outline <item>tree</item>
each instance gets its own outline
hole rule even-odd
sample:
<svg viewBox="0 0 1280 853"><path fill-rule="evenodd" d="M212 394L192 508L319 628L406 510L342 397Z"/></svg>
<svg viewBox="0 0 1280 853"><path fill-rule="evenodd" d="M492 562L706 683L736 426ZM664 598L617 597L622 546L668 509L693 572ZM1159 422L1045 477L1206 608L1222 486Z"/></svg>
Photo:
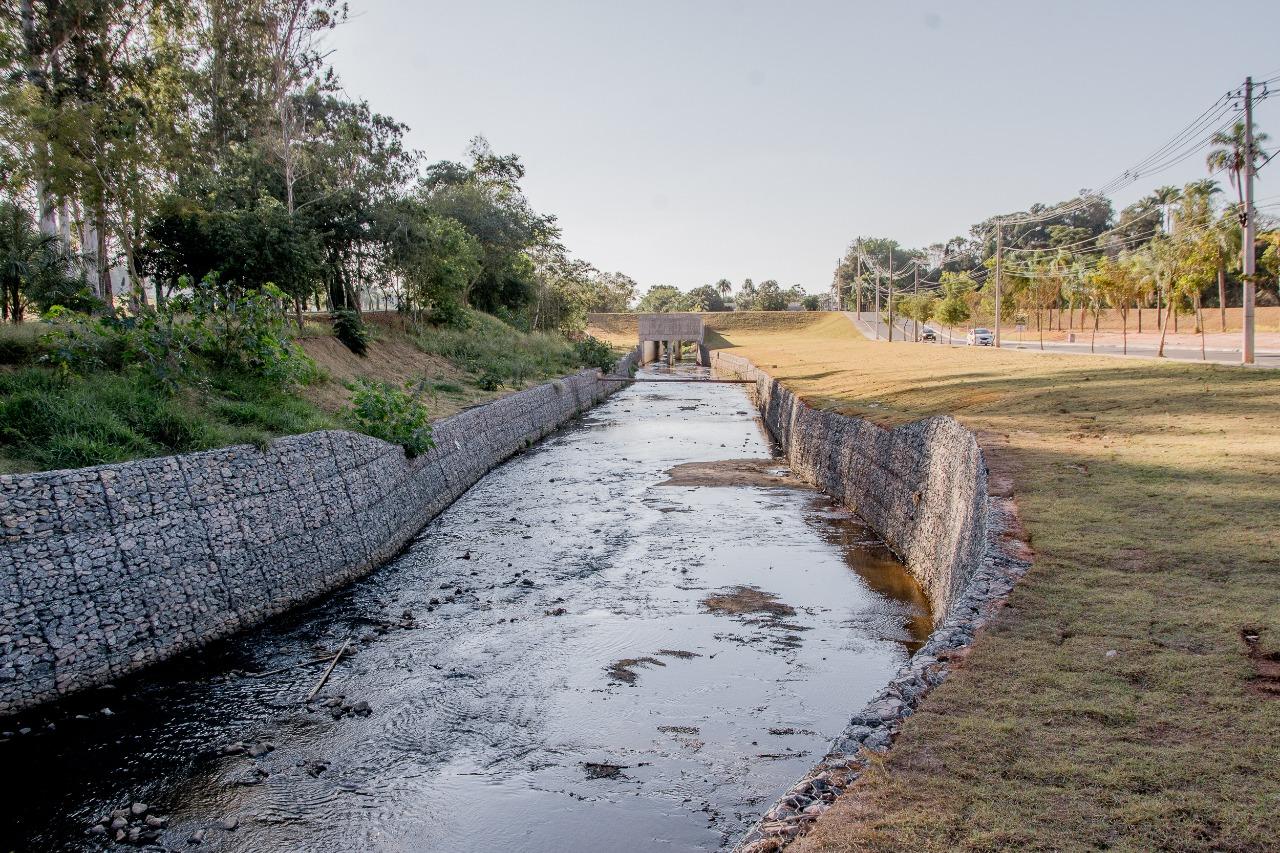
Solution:
<svg viewBox="0 0 1280 853"><path fill-rule="evenodd" d="M400 282L404 309L413 313L426 311L432 320L441 323L452 323L458 316L468 288L481 269L481 250L476 240L456 220L426 214L417 200L405 199L387 203L376 220L381 231L380 240L384 248L381 258L385 273Z"/></svg>
<svg viewBox="0 0 1280 853"><path fill-rule="evenodd" d="M1150 269L1156 283L1158 292L1163 293L1166 306L1165 322L1161 326L1161 331L1157 351L1157 357L1163 357L1170 316L1176 309L1174 297L1177 284L1184 273L1188 257L1186 242L1174 237L1162 237L1151 242L1145 251L1150 257Z"/></svg>
<svg viewBox="0 0 1280 853"><path fill-rule="evenodd" d="M754 310L765 311L782 311L788 309L788 293L783 291L776 280L770 279L760 283L754 302Z"/></svg>
<svg viewBox="0 0 1280 853"><path fill-rule="evenodd" d="M713 285L702 285L691 290L687 295L687 305L692 306L688 310L711 312L719 312L727 310L718 288Z"/></svg>
<svg viewBox="0 0 1280 853"><path fill-rule="evenodd" d="M685 311L690 310L687 295L674 286L668 285L653 285L640 300L636 310L643 313L665 313Z"/></svg>
<svg viewBox="0 0 1280 853"><path fill-rule="evenodd" d="M957 273L944 271L939 278L944 296L932 312L939 322L948 327L948 337L953 338L953 327L967 321L971 315L971 309L967 297L977 288L973 278L967 273Z"/></svg>
<svg viewBox="0 0 1280 853"><path fill-rule="evenodd" d="M44 310L57 303L72 309L85 310L94 304L92 297L79 281L71 276L68 261L55 234L41 234L28 212L11 202L0 202L0 317L16 323L23 321L27 300L33 300Z"/></svg>
<svg viewBox="0 0 1280 853"><path fill-rule="evenodd" d="M1234 123L1231 131L1216 131L1210 139L1210 145L1217 146L1206 155L1206 165L1209 172L1226 171L1232 186L1236 191L1239 210L1243 213L1244 203L1244 186L1242 177L1246 164L1245 142L1246 130L1244 121ZM1253 148L1254 162L1252 166L1256 168L1258 160L1264 159L1268 156L1262 145L1270 139L1267 134L1255 131Z"/></svg>
<svg viewBox="0 0 1280 853"><path fill-rule="evenodd" d="M532 267L519 258L533 248L558 241L560 232L553 217L539 215L532 210L518 184L526 172L517 155L496 155L483 137L476 137L469 148L470 166L443 160L429 167L421 184L421 195L430 213L458 220L478 242L482 252L482 270L469 289L468 298L472 305L485 311L518 310L532 299L536 290Z"/></svg>
<svg viewBox="0 0 1280 853"><path fill-rule="evenodd" d="M919 342L920 334L920 327L934 317L939 305L937 297L928 292L917 294L907 294L899 298L897 309L900 315L908 318L914 321L914 339Z"/></svg>
<svg viewBox="0 0 1280 853"><path fill-rule="evenodd" d="M598 274L592 279L587 301L586 310L590 312L623 312L628 311L638 289L638 285L635 280L620 272Z"/></svg>

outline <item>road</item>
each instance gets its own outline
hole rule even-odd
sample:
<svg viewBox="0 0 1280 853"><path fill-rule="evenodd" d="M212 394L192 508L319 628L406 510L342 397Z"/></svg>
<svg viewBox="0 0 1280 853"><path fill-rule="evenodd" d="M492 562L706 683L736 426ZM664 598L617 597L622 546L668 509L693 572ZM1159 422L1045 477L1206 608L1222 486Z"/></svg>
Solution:
<svg viewBox="0 0 1280 853"><path fill-rule="evenodd" d="M1019 342L1015 333L1012 337L1006 334L1002 340L1002 349L1031 353L1059 353L1083 355L1096 355L1123 358L1156 358L1156 347L1149 345L1130 344L1127 355L1121 345L1099 344L1091 351L1089 343L1044 342L1043 349L1033 335ZM870 339L875 339L878 324L880 340L888 340L888 326L872 312L843 312L861 334ZM1239 350L1206 349L1203 361L1221 364L1240 365ZM1165 358L1169 360L1202 362L1200 348L1165 346ZM1255 352L1256 362L1255 367L1280 369L1280 351L1260 351ZM893 339L909 341L913 338L913 321L900 322L895 318ZM965 345L964 336L957 334L952 340L944 330L940 330L941 344Z"/></svg>

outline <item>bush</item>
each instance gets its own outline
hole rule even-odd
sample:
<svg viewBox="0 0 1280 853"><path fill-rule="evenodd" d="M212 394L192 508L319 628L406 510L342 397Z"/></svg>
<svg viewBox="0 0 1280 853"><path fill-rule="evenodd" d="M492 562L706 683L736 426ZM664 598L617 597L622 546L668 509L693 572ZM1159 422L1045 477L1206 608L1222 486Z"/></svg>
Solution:
<svg viewBox="0 0 1280 853"><path fill-rule="evenodd" d="M285 295L271 284L260 290L243 291L222 285L213 273L196 285L184 280L191 293L173 298L161 308L141 307L134 313L95 318L62 310L49 312L51 330L40 340L45 352L41 359L63 377L81 376L103 369L114 371L141 370L156 384L173 394L182 385L199 385L211 374L228 370L260 378L283 390L292 390L316 377L316 366L290 338L278 303Z"/></svg>
<svg viewBox="0 0 1280 853"><path fill-rule="evenodd" d="M617 360L611 345L590 335L586 336L575 343L575 349L579 362L585 367L595 367L604 371L611 370Z"/></svg>
<svg viewBox="0 0 1280 853"><path fill-rule="evenodd" d="M388 383L359 379L353 385L351 418L360 432L402 446L410 458L417 456L434 446L427 408L420 400L418 390L410 383L406 383L405 390L398 389Z"/></svg>
<svg viewBox="0 0 1280 853"><path fill-rule="evenodd" d="M476 384L481 390L490 391L497 391L504 385L504 377L496 371L491 369L487 369L476 379Z"/></svg>
<svg viewBox="0 0 1280 853"><path fill-rule="evenodd" d="M336 336L350 351L359 356L364 356L367 352L369 340L369 334L359 313L351 309L341 308L334 311L332 317L333 328Z"/></svg>

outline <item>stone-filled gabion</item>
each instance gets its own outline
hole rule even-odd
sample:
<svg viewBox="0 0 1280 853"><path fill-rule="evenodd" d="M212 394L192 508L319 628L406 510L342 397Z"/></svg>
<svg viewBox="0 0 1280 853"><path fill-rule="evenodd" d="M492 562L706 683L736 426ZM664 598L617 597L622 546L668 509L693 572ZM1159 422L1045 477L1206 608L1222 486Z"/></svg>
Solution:
<svg viewBox="0 0 1280 853"><path fill-rule="evenodd" d="M435 449L409 460L399 446L345 431L324 431L278 439L265 450L247 446L82 469L0 476L0 717L118 678L243 629L355 579L394 556L428 522L493 467L603 399L622 384L601 379L597 371L584 371L456 414L433 424ZM634 362L634 352L618 362L615 371L626 376Z"/></svg>
<svg viewBox="0 0 1280 853"><path fill-rule="evenodd" d="M950 658L973 642L976 633L1000 607L1018 578L1029 568L1024 549L1017 547L1016 509L1010 500L988 496L986 466L976 437L951 417L935 417L885 430L862 419L810 408L785 387L743 358L716 351L712 362L715 369L753 379L763 422L785 452L793 472L858 513L899 556L929 595L936 627L927 641L864 708L855 714L819 764L775 803L738 843L736 853L774 853L805 832L858 777L873 755L887 751L900 729L928 692L947 678Z"/></svg>

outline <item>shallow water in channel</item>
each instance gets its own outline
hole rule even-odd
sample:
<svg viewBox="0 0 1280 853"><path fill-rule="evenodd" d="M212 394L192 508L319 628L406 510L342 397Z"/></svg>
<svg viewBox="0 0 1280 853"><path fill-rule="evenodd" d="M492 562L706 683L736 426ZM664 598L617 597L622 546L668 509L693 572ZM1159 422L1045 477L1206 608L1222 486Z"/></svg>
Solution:
<svg viewBox="0 0 1280 853"><path fill-rule="evenodd" d="M434 521L400 557L362 581L266 626L44 714L0 722L4 729L33 728L0 744L1 850L99 850L111 846L88 832L108 812L139 800L169 820L151 849L242 851L683 851L723 849L823 754L828 742L928 634L927 603L907 574L859 521L810 489L659 485L679 463L768 457L773 452L741 385L637 382L576 422L492 472ZM350 634L355 654L340 661L315 703L302 702L334 652ZM222 753L233 742L275 746L262 757ZM678 366L678 377L704 376L704 368ZM642 378L670 377L670 368L648 368ZM188 837L203 828L205 843L189 846Z"/></svg>

